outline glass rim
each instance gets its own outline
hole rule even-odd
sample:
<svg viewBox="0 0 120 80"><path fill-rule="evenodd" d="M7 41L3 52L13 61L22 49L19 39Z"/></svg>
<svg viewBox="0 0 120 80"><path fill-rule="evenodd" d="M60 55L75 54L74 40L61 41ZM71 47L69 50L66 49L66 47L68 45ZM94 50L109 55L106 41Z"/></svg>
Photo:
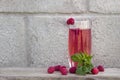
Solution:
<svg viewBox="0 0 120 80"><path fill-rule="evenodd" d="M88 19L82 19L80 20L75 20L75 21L74 25L70 25L69 28L72 29L77 29L75 28L84 29L91 29L91 21Z"/></svg>

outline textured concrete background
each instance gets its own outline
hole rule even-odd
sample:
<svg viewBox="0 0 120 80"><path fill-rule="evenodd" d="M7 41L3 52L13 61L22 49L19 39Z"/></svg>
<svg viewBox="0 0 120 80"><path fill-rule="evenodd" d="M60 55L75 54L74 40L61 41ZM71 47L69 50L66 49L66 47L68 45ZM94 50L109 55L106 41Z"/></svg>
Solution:
<svg viewBox="0 0 120 80"><path fill-rule="evenodd" d="M94 56L93 62L95 65L102 64L106 67L120 67L120 35L120 0L0 0L0 67L47 67L51 65L62 64L68 66L67 54L68 54L67 46L68 38L68 28L66 24L65 23L66 19L70 17L73 17L78 20L84 18L89 18L92 22L92 53Z"/></svg>

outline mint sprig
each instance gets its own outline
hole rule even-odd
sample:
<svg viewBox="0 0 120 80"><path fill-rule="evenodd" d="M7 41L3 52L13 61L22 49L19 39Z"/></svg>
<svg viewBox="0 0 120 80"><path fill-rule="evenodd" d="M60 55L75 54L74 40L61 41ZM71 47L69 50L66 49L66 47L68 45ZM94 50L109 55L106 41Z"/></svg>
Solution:
<svg viewBox="0 0 120 80"><path fill-rule="evenodd" d="M91 73L91 69L93 68L93 65L91 61L92 60L92 56L84 52L79 52L81 53L77 53L71 56L71 58L73 61L78 63L77 67L76 74L83 75L88 74L86 73Z"/></svg>

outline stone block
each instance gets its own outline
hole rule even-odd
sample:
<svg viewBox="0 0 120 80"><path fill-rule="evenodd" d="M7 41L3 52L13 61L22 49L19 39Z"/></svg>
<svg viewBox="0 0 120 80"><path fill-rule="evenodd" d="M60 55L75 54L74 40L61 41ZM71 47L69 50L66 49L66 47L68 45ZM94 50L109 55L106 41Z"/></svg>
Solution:
<svg viewBox="0 0 120 80"><path fill-rule="evenodd" d="M120 13L120 7L119 9L120 5L120 0L90 0L90 4L89 5L90 11L94 12L103 13Z"/></svg>
<svg viewBox="0 0 120 80"><path fill-rule="evenodd" d="M29 53L31 53L31 66L38 67L38 66L40 67L44 67L53 65L62 64L68 66L67 57L68 53L67 49L68 49L67 43L68 27L65 26L65 21L66 19L61 17L47 16L34 16L36 17L32 16L34 17L29 17L29 25L28 29L29 35L28 34L29 42L28 40Z"/></svg>
<svg viewBox="0 0 120 80"><path fill-rule="evenodd" d="M23 17L10 16L6 15L0 15L0 66L3 67L25 67L27 64L26 56L25 45L25 29Z"/></svg>
<svg viewBox="0 0 120 80"><path fill-rule="evenodd" d="M37 13L42 12L42 13L46 12L51 13L74 13L72 12L78 13L85 12L87 7L86 2L86 0L1 0L0 3L0 12L25 12L30 13L28 12L33 13Z"/></svg>
<svg viewBox="0 0 120 80"><path fill-rule="evenodd" d="M93 24L92 29L92 34L93 32L92 38L93 36L92 40L93 48L92 52L94 57L93 61L95 65L97 65L101 64L105 66L106 67L120 67L119 62L120 64L120 58L119 60L120 56L119 54L120 52L120 27L119 28L120 24L119 22L120 20L120 16L100 16L102 17L98 16L100 17L95 17L92 24Z"/></svg>

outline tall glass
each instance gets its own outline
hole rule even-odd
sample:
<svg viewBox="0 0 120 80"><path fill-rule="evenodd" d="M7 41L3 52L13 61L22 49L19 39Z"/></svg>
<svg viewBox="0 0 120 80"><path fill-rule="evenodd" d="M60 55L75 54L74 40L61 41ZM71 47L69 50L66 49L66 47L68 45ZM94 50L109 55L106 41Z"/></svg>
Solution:
<svg viewBox="0 0 120 80"><path fill-rule="evenodd" d="M79 21L75 21L75 24L70 26L69 31L68 47L69 53L69 57L71 57L73 54L81 52L88 52L86 53L91 54L91 34L90 21L88 20L81 20ZM74 62L70 59L72 58L69 58L69 63L70 67L77 66L77 63Z"/></svg>

